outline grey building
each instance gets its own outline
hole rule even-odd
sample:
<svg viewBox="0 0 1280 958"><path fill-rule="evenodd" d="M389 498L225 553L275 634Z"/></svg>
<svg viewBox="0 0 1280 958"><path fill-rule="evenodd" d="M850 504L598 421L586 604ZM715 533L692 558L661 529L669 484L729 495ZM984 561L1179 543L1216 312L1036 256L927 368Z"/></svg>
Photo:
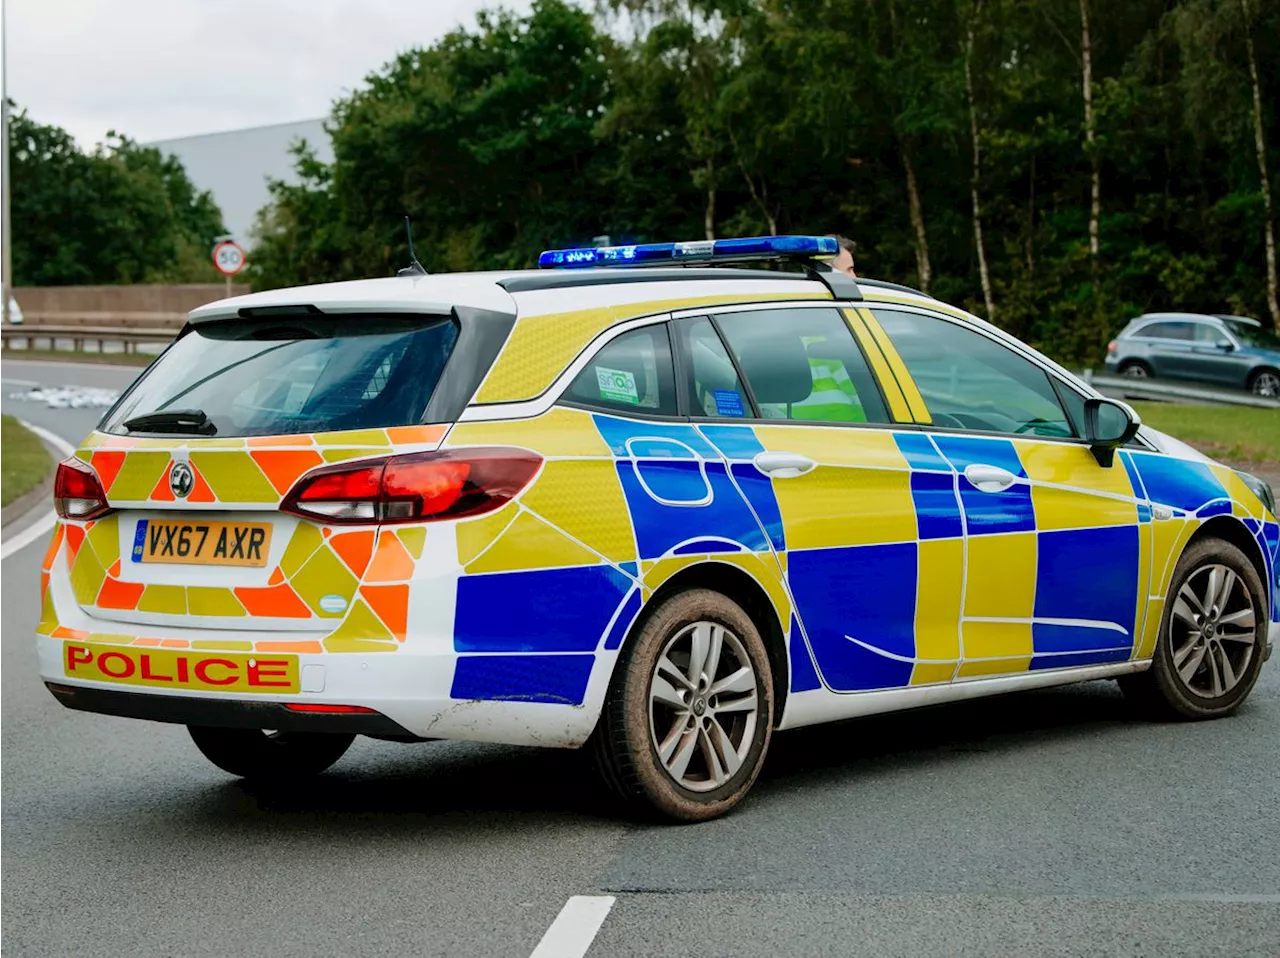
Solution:
<svg viewBox="0 0 1280 958"><path fill-rule="evenodd" d="M258 211L268 202L267 181L274 178L296 183L290 146L302 139L312 146L320 160L331 163L333 157L331 143L320 118L153 142L149 145L179 157L196 188L210 191L221 210L227 230L243 245L252 245L251 231Z"/></svg>

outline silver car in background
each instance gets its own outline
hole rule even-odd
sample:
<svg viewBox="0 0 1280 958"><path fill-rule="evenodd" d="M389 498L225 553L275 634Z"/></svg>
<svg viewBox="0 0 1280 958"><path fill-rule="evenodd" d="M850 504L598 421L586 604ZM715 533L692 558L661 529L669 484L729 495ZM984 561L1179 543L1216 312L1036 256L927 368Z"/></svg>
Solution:
<svg viewBox="0 0 1280 958"><path fill-rule="evenodd" d="M1109 343L1105 363L1108 372L1136 378L1162 377L1201 381L1206 383L1246 389L1258 396L1280 398L1280 337L1253 319L1238 316L1185 313L1151 313L1131 320L1120 334Z"/></svg>

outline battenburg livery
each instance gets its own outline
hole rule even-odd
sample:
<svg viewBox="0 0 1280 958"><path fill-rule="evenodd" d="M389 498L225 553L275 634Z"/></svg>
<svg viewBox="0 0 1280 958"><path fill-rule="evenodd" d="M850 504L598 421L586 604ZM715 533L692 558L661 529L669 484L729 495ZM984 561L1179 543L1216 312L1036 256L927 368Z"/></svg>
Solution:
<svg viewBox="0 0 1280 958"><path fill-rule="evenodd" d="M1012 690L1112 677L1144 707L1190 718L1227 715L1249 694L1278 631L1276 507L1269 488L1139 424L1135 414L993 326L912 290L829 271L833 239L772 237L548 252L539 271L426 276L414 269L396 278L290 289L223 300L195 310L175 343L138 379L56 475L58 527L43 564L39 665L50 691L69 708L186 724L202 753L233 775L314 775L338 760L356 734L400 740L457 739L593 749L607 781L623 795L680 820L708 818L735 806L756 778L774 730Z"/></svg>

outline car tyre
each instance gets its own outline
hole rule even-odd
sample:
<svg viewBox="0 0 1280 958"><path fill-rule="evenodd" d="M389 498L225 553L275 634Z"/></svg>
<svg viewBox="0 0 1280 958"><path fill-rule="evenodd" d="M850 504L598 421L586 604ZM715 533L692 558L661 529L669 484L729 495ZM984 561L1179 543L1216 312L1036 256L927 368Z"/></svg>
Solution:
<svg viewBox="0 0 1280 958"><path fill-rule="evenodd" d="M1138 379L1146 379L1154 377L1153 371L1147 363L1137 360L1130 360L1123 363L1119 368L1119 374L1126 377Z"/></svg>
<svg viewBox="0 0 1280 958"><path fill-rule="evenodd" d="M1280 398L1280 371L1269 368L1263 368L1254 371L1251 375L1249 381L1249 391L1255 395L1271 398Z"/></svg>
<svg viewBox="0 0 1280 958"><path fill-rule="evenodd" d="M691 589L667 599L645 616L620 657L592 743L596 763L606 784L632 807L673 821L698 822L721 816L740 804L759 774L767 752L773 725L773 678L765 645L754 622L735 602L712 590Z"/></svg>
<svg viewBox="0 0 1280 958"><path fill-rule="evenodd" d="M1269 618L1264 587L1256 569L1240 549L1224 540L1208 538L1190 544L1179 560L1168 590L1159 635L1149 670L1121 678L1120 683L1125 695L1150 717L1168 719L1207 719L1228 716L1240 706L1255 684L1265 657Z"/></svg>
<svg viewBox="0 0 1280 958"><path fill-rule="evenodd" d="M317 775L329 768L343 756L354 740L354 734L302 732L270 732L254 729L187 726L191 737L202 754L220 769L238 777L257 780L284 780Z"/></svg>

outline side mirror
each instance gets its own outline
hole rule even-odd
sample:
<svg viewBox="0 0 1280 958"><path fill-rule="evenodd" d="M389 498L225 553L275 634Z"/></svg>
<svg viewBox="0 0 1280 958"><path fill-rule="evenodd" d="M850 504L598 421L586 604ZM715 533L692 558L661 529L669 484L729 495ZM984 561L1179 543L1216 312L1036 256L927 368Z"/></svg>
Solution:
<svg viewBox="0 0 1280 958"><path fill-rule="evenodd" d="M1084 422L1085 437L1090 444L1092 453L1102 467L1113 466L1115 449L1129 442L1136 434L1141 424L1138 414L1130 407L1123 403L1108 399L1090 398L1085 401Z"/></svg>
<svg viewBox="0 0 1280 958"><path fill-rule="evenodd" d="M1225 352L1229 352L1234 351L1235 345L1230 340L1223 338L1225 339L1220 339L1216 342L1216 346L1221 350Z"/></svg>

